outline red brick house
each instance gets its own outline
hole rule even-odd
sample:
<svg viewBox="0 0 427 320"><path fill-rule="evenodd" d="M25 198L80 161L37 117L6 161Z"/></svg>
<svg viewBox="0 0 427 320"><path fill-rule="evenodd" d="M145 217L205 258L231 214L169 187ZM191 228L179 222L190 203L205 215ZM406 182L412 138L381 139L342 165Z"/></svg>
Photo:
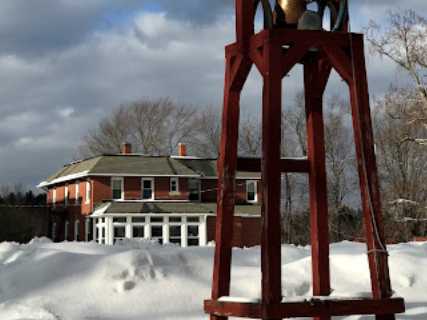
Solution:
<svg viewBox="0 0 427 320"><path fill-rule="evenodd" d="M100 243L113 245L116 241L128 238L145 239L156 239L162 243L172 243L184 246L205 245L214 239L216 208L216 191L217 185L216 160L191 157L186 156L185 145L180 145L179 156L149 156L132 153L130 144L125 144L120 154L103 155L65 165L61 170L38 185L47 192L47 202L51 209L52 221L52 238L56 241L68 240L85 241L95 240ZM236 179L236 202L234 226L234 246L251 246L259 243L260 235L260 200L261 194L260 175L246 172L238 172Z"/></svg>

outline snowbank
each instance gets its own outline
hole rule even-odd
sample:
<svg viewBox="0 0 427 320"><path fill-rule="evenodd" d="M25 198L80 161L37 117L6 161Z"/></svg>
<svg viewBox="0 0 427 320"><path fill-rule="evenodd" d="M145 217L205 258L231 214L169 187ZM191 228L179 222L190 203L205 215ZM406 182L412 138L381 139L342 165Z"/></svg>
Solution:
<svg viewBox="0 0 427 320"><path fill-rule="evenodd" d="M94 243L65 243L55 244L46 239L37 239L26 245L11 243L0 243L0 319L6 320L31 319L54 320L59 319L68 320L123 319L130 320L207 319L202 310L202 300L209 297L213 248L181 248L170 246L163 247L147 242L133 242L113 247L100 246ZM427 320L427 243L410 243L390 246L390 266L395 294L406 298L408 314L399 316L400 319ZM343 242L332 246L331 262L333 295L337 297L369 295L370 288L365 246L361 244ZM310 296L310 247L283 246L284 295L289 299ZM232 295L252 300L260 296L259 248L241 250L237 249L233 253L232 286ZM361 317L347 317L346 320L369 319Z"/></svg>

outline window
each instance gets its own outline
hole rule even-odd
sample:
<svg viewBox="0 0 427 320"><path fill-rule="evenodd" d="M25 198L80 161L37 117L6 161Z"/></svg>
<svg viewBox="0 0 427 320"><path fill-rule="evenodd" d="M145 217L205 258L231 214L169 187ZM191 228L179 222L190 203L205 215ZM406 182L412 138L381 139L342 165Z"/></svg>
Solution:
<svg viewBox="0 0 427 320"><path fill-rule="evenodd" d="M199 226L197 225L188 225L187 228L187 233L188 241L187 239L188 246L198 246L199 244Z"/></svg>
<svg viewBox="0 0 427 320"><path fill-rule="evenodd" d="M145 222L145 217L133 217L132 220L133 223L140 223L144 224Z"/></svg>
<svg viewBox="0 0 427 320"><path fill-rule="evenodd" d="M170 178L170 191L171 193L175 193L179 192L179 179L175 177L171 177L173 178Z"/></svg>
<svg viewBox="0 0 427 320"><path fill-rule="evenodd" d="M86 183L86 189L85 200L86 204L90 203L91 191L91 184L88 180Z"/></svg>
<svg viewBox="0 0 427 320"><path fill-rule="evenodd" d="M112 192L112 199L115 200L124 200L124 182L123 178L112 178L112 184L111 182Z"/></svg>
<svg viewBox="0 0 427 320"><path fill-rule="evenodd" d="M161 225L151 225L151 236L153 240L157 240L161 245L163 242L163 226Z"/></svg>
<svg viewBox="0 0 427 320"><path fill-rule="evenodd" d="M257 202L257 182L255 181L247 181L246 184L246 193L247 197L246 198L248 202Z"/></svg>
<svg viewBox="0 0 427 320"><path fill-rule="evenodd" d="M127 218L125 217L114 217L113 220L113 243L115 243L126 238L126 226Z"/></svg>
<svg viewBox="0 0 427 320"><path fill-rule="evenodd" d="M132 230L133 232L132 237L136 239L143 239L145 236L145 231L144 233L145 228L144 225L133 225Z"/></svg>
<svg viewBox="0 0 427 320"><path fill-rule="evenodd" d="M174 244L181 245L181 225L170 225L169 230L169 241Z"/></svg>
<svg viewBox="0 0 427 320"><path fill-rule="evenodd" d="M78 180L75 185L75 203L78 204L80 203L80 193L79 191L80 183Z"/></svg>
<svg viewBox="0 0 427 320"><path fill-rule="evenodd" d="M68 221L65 222L64 233L64 240L67 241L68 239L69 223Z"/></svg>
<svg viewBox="0 0 427 320"><path fill-rule="evenodd" d="M64 191L64 201L66 207L68 205L69 195L69 189L68 185L66 185Z"/></svg>
<svg viewBox="0 0 427 320"><path fill-rule="evenodd" d="M181 222L182 224L182 218L180 217L172 216L168 218L169 224L169 242L180 246L182 245L181 235L182 229Z"/></svg>
<svg viewBox="0 0 427 320"><path fill-rule="evenodd" d="M154 179L149 179L143 178L142 181L142 199L145 200L154 200L153 180Z"/></svg>
<svg viewBox="0 0 427 320"><path fill-rule="evenodd" d="M189 196L189 200L198 201L200 200L200 180L198 179L193 178L188 180Z"/></svg>
<svg viewBox="0 0 427 320"><path fill-rule="evenodd" d="M74 224L74 240L76 241L80 241L80 224L79 220L76 220Z"/></svg>

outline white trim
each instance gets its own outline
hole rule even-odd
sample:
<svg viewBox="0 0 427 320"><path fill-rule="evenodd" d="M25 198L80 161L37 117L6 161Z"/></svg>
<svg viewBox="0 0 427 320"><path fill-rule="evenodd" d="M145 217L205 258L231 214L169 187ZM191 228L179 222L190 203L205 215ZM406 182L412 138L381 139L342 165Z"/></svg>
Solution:
<svg viewBox="0 0 427 320"><path fill-rule="evenodd" d="M37 188L41 188L55 184L56 184L70 180L74 180L80 178L87 177L89 172L88 170L82 172L68 175L54 179L53 180L48 182L44 181L37 185Z"/></svg>
<svg viewBox="0 0 427 320"><path fill-rule="evenodd" d="M112 177L111 180L110 184L111 186L111 190L112 200L119 201L123 201L125 197L124 184L124 178L122 177ZM120 181L121 185L121 198L119 199L114 199L114 191L113 189L114 181Z"/></svg>
<svg viewBox="0 0 427 320"><path fill-rule="evenodd" d="M64 191L64 202L65 206L67 206L69 201L69 188L68 183L66 186L65 184Z"/></svg>
<svg viewBox="0 0 427 320"><path fill-rule="evenodd" d="M236 176L235 179L238 180L260 180L263 179L259 176L257 177L246 177ZM203 179L210 180L214 180L219 178L215 176L201 176L200 179L203 180Z"/></svg>
<svg viewBox="0 0 427 320"><path fill-rule="evenodd" d="M257 203L258 201L258 182L254 180L246 180L246 201L249 203ZM254 191L255 195L254 200L249 200L248 198L249 194L248 189L250 184L254 184Z"/></svg>
<svg viewBox="0 0 427 320"><path fill-rule="evenodd" d="M91 185L90 181L86 181L85 188L85 204L90 204L91 200Z"/></svg>
<svg viewBox="0 0 427 320"><path fill-rule="evenodd" d="M94 209L93 213L89 216L93 218L103 216L106 211L111 205L111 203L110 202L102 205L95 210Z"/></svg>
<svg viewBox="0 0 427 320"><path fill-rule="evenodd" d="M92 176L105 177L176 177L199 178L203 176L196 174L184 174L180 175L166 174L137 174L115 173L90 173L87 169L86 171L57 178L51 181L47 182L48 181L43 181L36 186L36 187L41 189L52 185L64 182L69 180L73 180L85 178Z"/></svg>
<svg viewBox="0 0 427 320"><path fill-rule="evenodd" d="M169 183L170 181L169 185L170 189L169 187L169 192L172 193L178 193L180 192L179 185L179 178L175 177L171 177ZM175 182L176 188L176 190L172 190L172 183Z"/></svg>
<svg viewBox="0 0 427 320"><path fill-rule="evenodd" d="M75 184L75 203L78 204L80 203L80 181L76 181Z"/></svg>
<svg viewBox="0 0 427 320"><path fill-rule="evenodd" d="M151 201L155 200L155 179L150 177L148 179L146 176L142 176L144 177L141 177L141 200L146 201ZM147 199L144 199L144 181L149 181L151 182L151 186L152 194L151 198Z"/></svg>
<svg viewBox="0 0 427 320"><path fill-rule="evenodd" d="M119 177L142 177L140 178L147 177L192 177L196 178L201 177L201 176L197 174L191 175L181 175L161 174L136 174L116 173L104 173L100 174L96 173L91 173L87 176L100 176Z"/></svg>
<svg viewBox="0 0 427 320"><path fill-rule="evenodd" d="M52 202L53 206L55 206L57 197L57 191L55 186L52 190Z"/></svg>

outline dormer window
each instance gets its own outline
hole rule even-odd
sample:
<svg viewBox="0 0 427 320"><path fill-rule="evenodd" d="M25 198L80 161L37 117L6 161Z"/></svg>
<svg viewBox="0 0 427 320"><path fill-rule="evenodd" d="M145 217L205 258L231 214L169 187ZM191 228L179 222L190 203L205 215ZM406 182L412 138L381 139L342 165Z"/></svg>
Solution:
<svg viewBox="0 0 427 320"><path fill-rule="evenodd" d="M246 184L246 193L247 197L246 197L248 202L257 202L257 181L247 181Z"/></svg>
<svg viewBox="0 0 427 320"><path fill-rule="evenodd" d="M112 178L112 184L111 182L112 192L112 199L115 200L124 200L124 182L123 178Z"/></svg>
<svg viewBox="0 0 427 320"><path fill-rule="evenodd" d="M170 193L175 193L179 192L179 182L178 178L174 177L173 176L170 180Z"/></svg>

